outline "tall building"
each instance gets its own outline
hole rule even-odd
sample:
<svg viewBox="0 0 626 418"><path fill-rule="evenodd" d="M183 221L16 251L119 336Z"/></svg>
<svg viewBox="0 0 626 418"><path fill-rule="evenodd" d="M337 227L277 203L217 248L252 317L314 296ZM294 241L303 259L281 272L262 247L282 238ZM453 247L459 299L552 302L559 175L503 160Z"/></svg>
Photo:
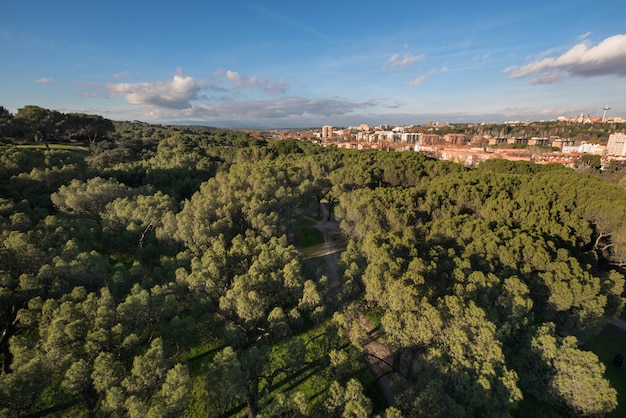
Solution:
<svg viewBox="0 0 626 418"><path fill-rule="evenodd" d="M332 140L333 138L333 127L327 125L322 127L322 139L328 140Z"/></svg>
<svg viewBox="0 0 626 418"><path fill-rule="evenodd" d="M622 133L615 133L610 135L607 146L607 154L610 155L623 157L626 156L626 134Z"/></svg>

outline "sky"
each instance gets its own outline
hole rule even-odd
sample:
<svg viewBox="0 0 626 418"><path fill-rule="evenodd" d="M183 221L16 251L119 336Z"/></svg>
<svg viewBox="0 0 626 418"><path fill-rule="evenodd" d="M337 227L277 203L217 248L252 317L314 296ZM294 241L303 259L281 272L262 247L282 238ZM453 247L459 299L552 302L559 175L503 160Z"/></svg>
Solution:
<svg viewBox="0 0 626 418"><path fill-rule="evenodd" d="M602 115L605 106L609 116L626 116L626 2L622 0L586 1L572 0L480 1L394 1L374 2L346 0L304 2L299 0L216 1L70 0L12 1L0 7L0 104L15 114L22 106L35 105L64 112L97 114L115 120L138 120L153 123L190 123L221 127L284 128L331 126L424 124L428 121L460 123L553 120L559 116Z"/></svg>

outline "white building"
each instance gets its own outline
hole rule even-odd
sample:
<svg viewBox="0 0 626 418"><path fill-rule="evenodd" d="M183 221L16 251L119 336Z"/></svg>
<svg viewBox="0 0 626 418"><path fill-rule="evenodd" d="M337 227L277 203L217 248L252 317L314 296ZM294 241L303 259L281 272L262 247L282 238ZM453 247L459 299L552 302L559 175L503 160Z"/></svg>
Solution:
<svg viewBox="0 0 626 418"><path fill-rule="evenodd" d="M402 142L415 143L419 142L419 138L420 134L418 133L402 133L401 136L401 140Z"/></svg>
<svg viewBox="0 0 626 418"><path fill-rule="evenodd" d="M562 146L562 152L567 153L582 153L586 154L603 155L604 147L598 144L592 144L584 142L577 146Z"/></svg>
<svg viewBox="0 0 626 418"><path fill-rule="evenodd" d="M396 138L396 134L392 131L376 131L375 130L374 135L378 140L379 141L394 141Z"/></svg>
<svg viewBox="0 0 626 418"><path fill-rule="evenodd" d="M622 133L615 133L610 135L607 146L607 154L609 155L622 157L626 156L626 134Z"/></svg>

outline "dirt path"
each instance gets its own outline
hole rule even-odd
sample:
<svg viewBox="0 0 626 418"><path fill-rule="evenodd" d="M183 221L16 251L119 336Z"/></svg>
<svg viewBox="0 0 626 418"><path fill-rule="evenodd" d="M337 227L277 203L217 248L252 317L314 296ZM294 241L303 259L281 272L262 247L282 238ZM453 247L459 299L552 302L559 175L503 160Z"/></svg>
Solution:
<svg viewBox="0 0 626 418"><path fill-rule="evenodd" d="M379 333L367 318L361 317L359 320L361 327L366 331L367 337L361 342L367 353L367 359L370 365L371 370L376 377L380 388L389 406L397 407L391 386L390 376L393 371L392 362L393 360L390 351L378 340Z"/></svg>
<svg viewBox="0 0 626 418"><path fill-rule="evenodd" d="M300 215L314 222L312 227L320 231L322 235L323 240L322 244L316 246L305 250L306 257L320 260L320 273L327 277L328 281L327 297L330 301L334 301L341 288L341 283L338 266L340 257L345 247L342 243L333 241L333 237L341 235L341 231L338 222L333 219L328 220L328 208L324 205L320 205L321 209L321 220L318 220L305 214ZM330 311L334 311L334 307L329 306Z"/></svg>
<svg viewBox="0 0 626 418"><path fill-rule="evenodd" d="M626 321L622 320L624 319L617 318L613 318L615 319L611 319L610 322L611 323L616 326L622 329L622 330L626 330Z"/></svg>
<svg viewBox="0 0 626 418"><path fill-rule="evenodd" d="M326 205L322 205L322 221L316 221L313 227L317 229L322 233L324 244L314 253L319 257L324 257L324 261L323 272L328 279L328 288L327 295L330 301L334 301L341 288L341 282L339 274L338 263L343 247L332 240L334 236L341 233L338 223L334 220L326 220L328 217L328 209ZM367 336L361 343L367 353L366 357L372 371L376 378L380 388L389 406L396 406L396 404L390 384L389 376L393 369L391 365L391 355L389 351L378 339L378 332L366 317L361 317L359 321L361 326L365 329Z"/></svg>

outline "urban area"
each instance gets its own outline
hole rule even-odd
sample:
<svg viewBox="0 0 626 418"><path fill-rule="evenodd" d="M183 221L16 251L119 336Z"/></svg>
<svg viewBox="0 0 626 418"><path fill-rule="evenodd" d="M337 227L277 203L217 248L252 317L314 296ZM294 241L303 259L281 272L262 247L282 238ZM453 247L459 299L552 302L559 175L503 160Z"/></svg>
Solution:
<svg viewBox="0 0 626 418"><path fill-rule="evenodd" d="M418 151L437 159L457 162L469 166L475 166L488 159L497 158L512 160L529 161L541 164L556 163L571 167L578 167L582 163L590 161L593 155L603 168L612 163L626 161L626 130L620 128L626 127L626 117L606 117L606 109L604 115L596 117L585 115L575 117L559 116L551 125L570 126L604 126L604 137L597 137L587 140L574 137L554 135L546 136L526 136L508 135L502 132L495 134L478 134L458 133L457 125L444 122L429 122L425 125L414 125L398 126L388 125L370 126L366 124L339 128L327 125L320 128L291 131L275 132L274 138L294 136L316 142L323 146L334 146L340 148L364 150L368 149L394 151ZM484 127L507 125L513 133L516 128L523 128L532 124L545 124L545 122L515 121L499 123L462 124L466 131L480 126L479 131L490 131Z"/></svg>

